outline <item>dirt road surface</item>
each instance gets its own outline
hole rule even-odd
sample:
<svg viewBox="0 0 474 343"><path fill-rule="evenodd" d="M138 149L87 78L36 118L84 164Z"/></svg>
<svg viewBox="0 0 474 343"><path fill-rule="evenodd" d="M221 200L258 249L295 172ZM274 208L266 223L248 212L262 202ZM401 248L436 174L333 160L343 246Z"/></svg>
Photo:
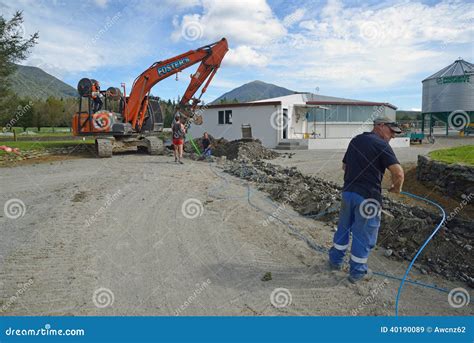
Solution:
<svg viewBox="0 0 474 343"><path fill-rule="evenodd" d="M128 154L106 159L80 159L0 169L0 222L2 237L0 244L0 314L5 315L393 315L398 281L382 277L356 285L348 283L346 271L329 271L325 255L311 249L283 223L269 220L267 212L278 210L278 216L321 245L330 248L333 228L323 223L299 216L288 207L271 203L265 194L250 187L250 200L258 209L248 204L248 189L244 181L224 173L216 165L186 160L184 165L175 165L170 157ZM400 301L400 312L404 315L473 315L473 305L454 308L448 301L448 294L416 286L406 285ZM398 276L402 276L408 264L385 259L381 251L375 250L369 262L374 270ZM415 273L412 278L448 289L465 286L434 277Z"/></svg>
<svg viewBox="0 0 474 343"><path fill-rule="evenodd" d="M272 160L272 163L278 164L284 166L295 166L302 172L309 175L314 175L342 185L343 181L342 160L345 153L345 149L335 149L333 150L295 150L290 152L294 154L291 159L287 158ZM413 144L408 148L394 148L394 151L401 164L416 163L418 155L424 155L435 150L444 149L464 145L474 145L474 137L445 137L439 136L436 140L434 144Z"/></svg>

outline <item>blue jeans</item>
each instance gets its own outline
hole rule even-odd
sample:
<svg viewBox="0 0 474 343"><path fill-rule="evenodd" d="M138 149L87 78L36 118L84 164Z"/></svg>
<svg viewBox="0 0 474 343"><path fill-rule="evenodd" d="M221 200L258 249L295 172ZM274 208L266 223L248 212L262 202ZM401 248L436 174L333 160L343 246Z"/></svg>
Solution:
<svg viewBox="0 0 474 343"><path fill-rule="evenodd" d="M209 148L207 148L203 151L202 156L206 157L211 156L211 148L207 147Z"/></svg>
<svg viewBox="0 0 474 343"><path fill-rule="evenodd" d="M370 200L371 204L377 204L377 209L368 214L360 209L368 203L369 200L354 192L342 192L342 204L339 217L338 228L334 236L333 245L329 252L329 260L334 265L342 265L346 250L349 246L350 235L352 232L352 240L350 266L350 274L353 278L358 279L364 276L367 272L367 261L371 250L375 246L380 225L380 204L373 199Z"/></svg>

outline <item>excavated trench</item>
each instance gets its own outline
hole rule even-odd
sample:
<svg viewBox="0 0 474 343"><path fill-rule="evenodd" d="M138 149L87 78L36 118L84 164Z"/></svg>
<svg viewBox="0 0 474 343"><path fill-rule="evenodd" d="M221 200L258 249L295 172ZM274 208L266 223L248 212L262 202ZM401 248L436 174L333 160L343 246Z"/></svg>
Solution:
<svg viewBox="0 0 474 343"><path fill-rule="evenodd" d="M282 167L263 161L283 155L263 147L259 141L221 141L214 148L214 156L227 156L228 161L224 167L225 172L252 182L258 189L267 192L272 200L292 206L294 210L302 215L337 225L341 196L341 187L335 184L313 176L304 175L295 168ZM471 221L460 216L456 216L449 219L420 255L414 267L424 274L437 274L451 280L461 280L474 289L474 259L472 245L474 234L471 227ZM386 195L383 201L382 221L378 239L378 246L385 249L385 256L390 259L410 261L441 219L441 215L435 208L431 210L406 204L390 199Z"/></svg>

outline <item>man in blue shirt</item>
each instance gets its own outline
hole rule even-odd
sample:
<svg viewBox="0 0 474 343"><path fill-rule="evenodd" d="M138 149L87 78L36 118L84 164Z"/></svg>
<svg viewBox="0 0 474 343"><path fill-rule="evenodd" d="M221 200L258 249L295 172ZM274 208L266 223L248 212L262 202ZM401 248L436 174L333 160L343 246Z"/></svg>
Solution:
<svg viewBox="0 0 474 343"><path fill-rule="evenodd" d="M388 192L400 193L404 179L404 172L388 142L398 133L402 132L396 123L386 117L381 117L374 120L374 128L372 132L365 132L352 139L343 159L344 181L341 209L339 217L338 227L333 240L334 245L329 252L329 262L332 269L341 269L345 252L349 246L350 233L352 237L349 280L354 283L364 279L369 280L372 276L372 272L367 266L367 262L371 249L375 246L380 222L381 206L382 202L381 187L382 178L386 169L390 170L392 181L392 185Z"/></svg>

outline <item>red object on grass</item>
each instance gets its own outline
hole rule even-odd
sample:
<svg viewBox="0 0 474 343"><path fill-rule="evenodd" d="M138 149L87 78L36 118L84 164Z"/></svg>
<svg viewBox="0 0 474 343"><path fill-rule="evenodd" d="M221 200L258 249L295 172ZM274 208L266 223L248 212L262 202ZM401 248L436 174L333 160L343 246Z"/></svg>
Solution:
<svg viewBox="0 0 474 343"><path fill-rule="evenodd" d="M13 148L6 146L2 145L1 147L0 145L0 150L2 150L8 153L14 153L18 155L19 153L20 155L20 150L17 148Z"/></svg>

